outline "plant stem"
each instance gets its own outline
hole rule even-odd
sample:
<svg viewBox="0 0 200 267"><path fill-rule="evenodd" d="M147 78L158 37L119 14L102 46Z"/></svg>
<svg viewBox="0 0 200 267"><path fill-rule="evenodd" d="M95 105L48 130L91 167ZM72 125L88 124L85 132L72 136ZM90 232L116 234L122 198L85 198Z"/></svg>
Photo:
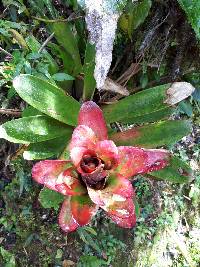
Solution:
<svg viewBox="0 0 200 267"><path fill-rule="evenodd" d="M10 109L0 109L0 114L1 114L11 115L17 117L21 117L21 111L20 110Z"/></svg>
<svg viewBox="0 0 200 267"><path fill-rule="evenodd" d="M68 19L46 19L38 17L32 16L32 18L40 21L48 23L63 22L69 22L83 17L84 16L70 17L66 18Z"/></svg>
<svg viewBox="0 0 200 267"><path fill-rule="evenodd" d="M11 54L1 47L0 46L0 51L1 51L7 55L11 57L13 57L12 54Z"/></svg>
<svg viewBox="0 0 200 267"><path fill-rule="evenodd" d="M48 43L54 36L54 31L44 42L38 51L38 53L41 53L42 52L44 48Z"/></svg>

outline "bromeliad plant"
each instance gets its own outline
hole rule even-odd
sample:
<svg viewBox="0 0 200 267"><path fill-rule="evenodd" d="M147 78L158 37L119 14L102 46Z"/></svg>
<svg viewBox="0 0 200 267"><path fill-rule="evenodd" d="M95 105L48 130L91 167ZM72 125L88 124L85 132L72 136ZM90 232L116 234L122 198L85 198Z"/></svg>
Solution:
<svg viewBox="0 0 200 267"><path fill-rule="evenodd" d="M189 181L192 172L187 164L171 154L167 150L154 148L172 145L190 132L190 123L186 121L173 121L163 120L174 110L170 105L169 92L174 86L165 85L145 90L123 99L114 104L103 106L102 110L92 101L84 102L82 106L74 99L57 86L37 77L30 75L20 75L14 79L13 85L17 93L30 105L23 113L23 118L10 121L3 124L0 129L0 136L12 142L26 144L26 149L23 155L25 159L44 159L53 157L60 158L59 160L47 160L37 163L33 168L33 179L46 187L62 194L65 198L59 216L59 224L65 232L73 231L78 227L88 224L91 218L96 212L99 206L106 211L110 218L121 227L130 228L134 226L136 221L134 202L134 190L129 179L138 174L148 175L149 177L181 183ZM107 125L115 121L131 123L144 123L129 130L121 132L114 132L113 128L107 132ZM70 152L68 157L66 151ZM153 123L146 122L158 121Z"/></svg>
<svg viewBox="0 0 200 267"><path fill-rule="evenodd" d="M73 132L69 146L71 161L65 160L48 160L37 163L33 168L32 175L34 180L39 183L66 196L72 196L65 200L62 206L59 217L59 223L61 227L66 233L74 230L78 227L88 224L91 218L96 212L99 206L106 211L109 217L117 224L122 227L129 228L133 227L136 222L135 208L133 203L134 191L131 182L127 179L137 174L150 172L162 169L168 165L170 156L168 151L161 149L145 149L128 146L121 146L117 147L113 141L108 139L106 124L101 110L94 102L88 101L83 104L79 113L78 120L78 125Z"/></svg>
<svg viewBox="0 0 200 267"><path fill-rule="evenodd" d="M44 49L34 36L28 36L22 41L26 46L24 68L20 68L20 72L27 73L15 77L16 73L11 73L8 78L6 72L2 72L8 82L14 78L13 87L20 97L29 104L22 114L22 118L7 122L0 126L0 138L4 138L9 141L25 145L23 155L26 160L38 160L55 158L60 160L47 160L37 163L33 168L33 179L47 188L57 191L65 197L59 216L60 227L66 232L73 231L78 227L88 223L99 207L106 211L109 217L120 226L129 228L134 226L136 219L134 190L129 179L139 173L145 176L180 183L187 182L191 176L191 170L187 164L165 150L156 148L168 148L190 132L191 128L190 122L169 120L168 119L173 112L176 104L191 94L194 88L186 83L167 84L148 89L122 99L109 105L99 107L92 101L96 86L94 77L95 61L95 47L85 40L84 23L78 20L74 26L68 22L57 20L50 24L47 19L48 29L54 36L54 40L48 42L48 50ZM114 122L138 125L129 130L121 132L117 132L109 126ZM123 91L121 86L111 83L112 91L116 92L116 87ZM84 102L82 106L70 94L75 91L74 96ZM53 202L53 191L49 191L47 195Z"/></svg>

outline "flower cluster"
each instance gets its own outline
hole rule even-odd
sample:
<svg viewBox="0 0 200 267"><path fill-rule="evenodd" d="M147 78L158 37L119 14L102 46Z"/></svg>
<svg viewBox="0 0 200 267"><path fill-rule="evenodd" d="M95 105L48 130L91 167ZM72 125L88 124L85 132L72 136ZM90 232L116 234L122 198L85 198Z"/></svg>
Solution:
<svg viewBox="0 0 200 267"><path fill-rule="evenodd" d="M131 228L135 225L136 221L134 202L134 191L131 183L128 179L137 174L146 173L164 168L168 164L170 155L168 151L161 149L146 149L128 146L121 146L117 147L114 142L108 139L107 127L101 110L93 101L88 101L83 104L80 110L78 121L78 125L74 130L69 146L71 160L47 160L36 163L33 168L32 172L32 176L35 181L66 196L59 215L59 226L66 232L74 231L80 226L88 224L97 211L99 207L103 209L112 220L118 225L125 228Z"/></svg>

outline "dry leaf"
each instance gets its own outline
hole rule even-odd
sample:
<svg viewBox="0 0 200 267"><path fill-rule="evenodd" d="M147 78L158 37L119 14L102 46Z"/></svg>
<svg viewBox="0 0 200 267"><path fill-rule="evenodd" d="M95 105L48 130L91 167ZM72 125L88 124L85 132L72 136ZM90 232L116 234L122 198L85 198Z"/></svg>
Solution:
<svg viewBox="0 0 200 267"><path fill-rule="evenodd" d="M66 258L63 262L62 266L64 267L75 266L76 263L70 260L66 260Z"/></svg>
<svg viewBox="0 0 200 267"><path fill-rule="evenodd" d="M127 96L129 95L129 91L126 88L115 82L109 78L107 78L102 88L100 89L104 90L109 91L116 93L118 93L122 95Z"/></svg>
<svg viewBox="0 0 200 267"><path fill-rule="evenodd" d="M172 105L176 104L190 96L195 90L195 89L190 83L186 82L174 82L171 86L167 91L167 99L163 102L170 105Z"/></svg>

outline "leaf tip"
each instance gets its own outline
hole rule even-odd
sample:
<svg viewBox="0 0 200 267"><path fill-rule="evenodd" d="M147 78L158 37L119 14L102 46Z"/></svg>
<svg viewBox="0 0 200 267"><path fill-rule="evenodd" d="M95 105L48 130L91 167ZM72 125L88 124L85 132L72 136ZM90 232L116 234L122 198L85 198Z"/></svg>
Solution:
<svg viewBox="0 0 200 267"><path fill-rule="evenodd" d="M190 83L186 82L174 82L166 92L167 97L164 103L170 105L174 105L185 99L191 95L195 90L195 88Z"/></svg>

